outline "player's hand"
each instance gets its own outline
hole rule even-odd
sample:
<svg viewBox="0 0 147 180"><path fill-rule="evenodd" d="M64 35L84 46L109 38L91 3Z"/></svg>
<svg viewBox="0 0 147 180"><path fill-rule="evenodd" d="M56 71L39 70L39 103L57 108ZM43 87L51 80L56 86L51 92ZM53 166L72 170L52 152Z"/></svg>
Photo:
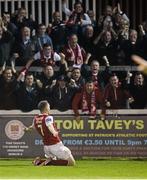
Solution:
<svg viewBox="0 0 147 180"><path fill-rule="evenodd" d="M23 129L25 132L32 131L33 127L32 125L28 127L23 126L25 127Z"/></svg>
<svg viewBox="0 0 147 180"><path fill-rule="evenodd" d="M143 73L147 74L147 61L140 57L136 55L133 55L132 58L133 61L138 64L138 70L143 72Z"/></svg>
<svg viewBox="0 0 147 180"><path fill-rule="evenodd" d="M24 133L25 132L29 131L29 128L28 127L24 127L23 131L24 129Z"/></svg>

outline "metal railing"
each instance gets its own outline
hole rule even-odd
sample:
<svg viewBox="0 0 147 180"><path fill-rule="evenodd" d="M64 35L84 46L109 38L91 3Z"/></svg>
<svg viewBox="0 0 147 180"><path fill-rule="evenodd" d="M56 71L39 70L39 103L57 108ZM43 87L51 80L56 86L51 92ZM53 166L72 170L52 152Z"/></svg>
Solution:
<svg viewBox="0 0 147 180"><path fill-rule="evenodd" d="M55 11L59 11L61 15L62 18L62 14L63 16L61 5L62 7L62 0L0 0L0 17L3 11L9 11L10 13L14 13L17 9L21 7L25 7L29 17L31 15L34 20L38 21L38 23L44 23L48 26L48 23L52 21L52 13ZM121 6L130 19L131 24L131 28L136 28L138 24L139 24L144 20L146 20L146 16L147 2L146 0L132 0L134 1L126 0L119 0ZM102 14L103 10L106 5L111 5L114 7L118 1L114 0L81 0L79 1L83 2L84 7L84 11L90 10L89 9L94 11L96 20L101 14ZM73 10L73 6L76 0L67 0L67 7Z"/></svg>
<svg viewBox="0 0 147 180"><path fill-rule="evenodd" d="M137 66L110 66L110 70L113 71L117 71L115 72L119 71L118 72L122 71L126 71L127 72L128 71L133 72L134 71L138 71ZM38 73L42 72L42 67L32 66L31 66L29 70L29 71L33 72L37 72ZM21 66L16 66L16 70L19 71L24 67ZM103 71L105 68L105 66L100 66L100 71ZM54 66L54 70L57 71L60 69L56 66L55 68Z"/></svg>
<svg viewBox="0 0 147 180"><path fill-rule="evenodd" d="M1 16L3 11L8 11L12 14L15 13L15 12L18 8L23 7L25 8L27 12L27 16L31 16L33 19L38 21L38 23L42 23L43 21L47 26L52 20L52 15L54 11L59 11L62 18L62 0L0 0L0 16ZM67 0L67 6L72 9L74 5L75 1L76 0ZM87 11L89 8L89 0L84 0L83 2L85 5L85 10ZM92 0L92 8L95 13L96 13L96 0Z"/></svg>

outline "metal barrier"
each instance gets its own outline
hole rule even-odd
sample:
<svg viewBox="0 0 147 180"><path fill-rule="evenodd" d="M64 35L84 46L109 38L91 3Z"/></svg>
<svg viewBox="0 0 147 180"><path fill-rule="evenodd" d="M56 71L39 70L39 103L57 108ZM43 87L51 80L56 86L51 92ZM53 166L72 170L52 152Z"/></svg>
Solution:
<svg viewBox="0 0 147 180"><path fill-rule="evenodd" d="M42 23L43 21L47 26L52 19L52 15L54 11L59 11L62 18L62 0L24 0L0 0L0 16L1 16L3 11L7 11L11 12L12 15L18 8L23 7L26 9L28 16L32 15L31 16L34 20L38 20L38 23ZM75 0L67 0L67 6L71 8L73 8L73 6L75 2ZM95 13L96 13L96 0L93 0L92 2L93 6L92 8ZM89 0L86 0L85 3L86 12L89 8Z"/></svg>
<svg viewBox="0 0 147 180"><path fill-rule="evenodd" d="M137 68L137 66L110 66L110 70L115 71L138 71ZM34 66L30 67L29 71L36 72L41 72L42 70L42 68L40 67L39 67ZM22 69L24 67L20 66L17 66L16 69L18 71ZM100 71L103 71L105 68L105 66L100 66ZM55 71L58 71L59 68L56 66L54 68Z"/></svg>
<svg viewBox="0 0 147 180"><path fill-rule="evenodd" d="M62 7L61 9L62 4L62 0L0 0L0 17L3 11L8 11L12 13L14 13L17 9L21 7L25 7L27 12L28 12L29 17L31 15L33 19L38 21L38 23L44 23L48 26L48 23L52 21L52 13L55 11L59 11L62 18ZM142 21L146 19L146 15L147 1L145 0L139 0L141 1L135 0L131 1L127 0L119 0L121 6L130 19L131 24L131 28L136 28ZM113 7L117 5L116 2L118 1L114 0L81 0L82 3L83 1L84 9L85 11L89 10L89 9L94 11L96 20L100 15L101 15L106 5L112 5ZM73 6L75 2L75 0L67 0L67 7L73 10Z"/></svg>

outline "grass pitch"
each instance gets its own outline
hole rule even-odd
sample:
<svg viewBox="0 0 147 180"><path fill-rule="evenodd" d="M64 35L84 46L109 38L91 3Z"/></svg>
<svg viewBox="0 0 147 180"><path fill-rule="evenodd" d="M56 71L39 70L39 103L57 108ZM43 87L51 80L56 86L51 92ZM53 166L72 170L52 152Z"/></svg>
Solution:
<svg viewBox="0 0 147 180"><path fill-rule="evenodd" d="M6 160L0 159L0 179L125 179L147 179L147 161L141 160L87 160L80 160L76 161L76 166L72 167L62 166L51 166L41 167L33 166L31 162L31 160L20 159L16 160Z"/></svg>

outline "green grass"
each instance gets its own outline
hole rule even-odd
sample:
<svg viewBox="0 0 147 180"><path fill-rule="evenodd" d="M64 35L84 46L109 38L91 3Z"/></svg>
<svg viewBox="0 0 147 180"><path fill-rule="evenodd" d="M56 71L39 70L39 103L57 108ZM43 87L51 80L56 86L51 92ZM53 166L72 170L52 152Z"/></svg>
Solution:
<svg viewBox="0 0 147 180"><path fill-rule="evenodd" d="M135 160L84 160L80 160L76 162L76 166L72 167L51 166L41 167L36 167L32 165L31 160L24 160L26 159L18 160L5 160L1 159L0 162L0 178L3 179L36 179L59 179L63 178L70 179L116 179L124 178L129 179L147 179L147 161L139 160L141 161Z"/></svg>

